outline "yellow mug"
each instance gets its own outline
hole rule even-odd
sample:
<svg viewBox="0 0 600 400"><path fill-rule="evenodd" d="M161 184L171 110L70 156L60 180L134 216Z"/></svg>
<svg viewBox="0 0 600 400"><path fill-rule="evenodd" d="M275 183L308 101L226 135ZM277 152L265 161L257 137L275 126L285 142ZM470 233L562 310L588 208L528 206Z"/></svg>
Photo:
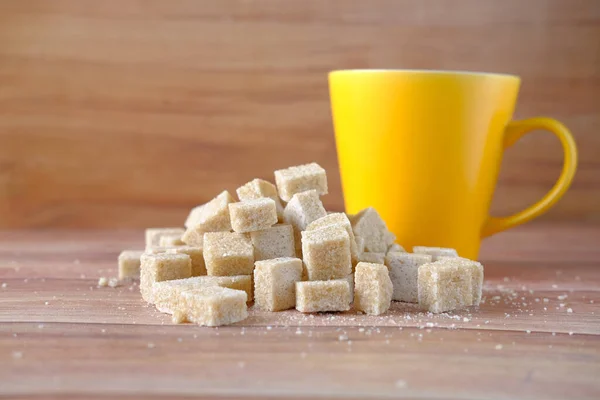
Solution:
<svg viewBox="0 0 600 400"><path fill-rule="evenodd" d="M485 73L417 70L340 70L329 73L330 93L337 149L346 209L347 213L355 213L366 207L375 207L397 238L398 243L408 248L416 245L454 247L462 257L477 259L482 238L526 222L544 213L563 195L570 185L576 170L577 150L572 134L558 121L548 118L535 118L511 121L521 80L513 75ZM557 183L541 200L524 210L508 217L491 217L489 210L501 163L503 151L528 132L539 129L549 130L558 137L564 149L564 166Z"/></svg>

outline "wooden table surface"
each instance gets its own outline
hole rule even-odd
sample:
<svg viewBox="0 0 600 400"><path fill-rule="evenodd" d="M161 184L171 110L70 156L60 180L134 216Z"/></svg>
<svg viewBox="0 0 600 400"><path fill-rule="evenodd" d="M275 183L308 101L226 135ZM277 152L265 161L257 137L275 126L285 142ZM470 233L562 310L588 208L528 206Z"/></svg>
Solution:
<svg viewBox="0 0 600 400"><path fill-rule="evenodd" d="M433 316L418 312L412 307L396 303L385 316L371 317L349 313L304 316L296 312L264 313L251 310L249 319L230 327L212 328L171 324L170 318L143 304L136 286L96 288L98 277L116 275L116 256L121 249L142 246L141 231L16 231L0 233L0 396L31 398L71 397L94 398L110 397L147 398L152 396L222 398L390 398L520 398L551 399L600 398L600 226L538 225L523 227L487 240L480 256L486 267L484 303L477 309Z"/></svg>

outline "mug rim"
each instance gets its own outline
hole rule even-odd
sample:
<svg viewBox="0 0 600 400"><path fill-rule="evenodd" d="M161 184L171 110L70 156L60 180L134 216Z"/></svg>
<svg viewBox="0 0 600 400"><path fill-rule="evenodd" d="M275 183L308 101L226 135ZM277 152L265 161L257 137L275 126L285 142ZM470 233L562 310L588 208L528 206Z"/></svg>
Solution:
<svg viewBox="0 0 600 400"><path fill-rule="evenodd" d="M380 74L384 73L389 74L403 74L407 73L429 75L445 75L472 76L485 77L506 78L520 80L519 75L490 72L471 71L461 70L446 70L424 69L341 69L337 70L333 70L329 72L329 76L343 74L356 74L371 73Z"/></svg>

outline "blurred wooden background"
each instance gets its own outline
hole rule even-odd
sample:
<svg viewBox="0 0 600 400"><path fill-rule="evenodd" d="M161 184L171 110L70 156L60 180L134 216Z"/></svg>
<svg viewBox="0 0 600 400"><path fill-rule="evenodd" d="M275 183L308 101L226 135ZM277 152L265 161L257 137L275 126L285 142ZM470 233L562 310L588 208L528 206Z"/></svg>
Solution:
<svg viewBox="0 0 600 400"><path fill-rule="evenodd" d="M342 68L421 68L478 70L519 74L524 79L516 117L547 115L560 119L574 132L580 148L580 169L571 191L544 219L600 222L600 0L324 1L196 1L1 0L0 5L0 228L65 227L137 227L181 224L189 208L212 197L223 188L232 189L257 176L272 179L273 169L315 160L330 170L330 193L325 206L341 210L342 203L328 103L327 71ZM496 215L516 211L542 196L556 180L563 160L558 142L549 134L535 133L507 152L494 205Z"/></svg>

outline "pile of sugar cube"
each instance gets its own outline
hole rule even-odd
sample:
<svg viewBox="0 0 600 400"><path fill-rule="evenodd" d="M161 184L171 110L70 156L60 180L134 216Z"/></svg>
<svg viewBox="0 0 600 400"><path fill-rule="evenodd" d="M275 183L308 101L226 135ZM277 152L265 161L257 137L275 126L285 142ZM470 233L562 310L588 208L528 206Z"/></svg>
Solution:
<svg viewBox="0 0 600 400"><path fill-rule="evenodd" d="M247 317L249 303L262 310L275 312L294 308L303 313L347 311L351 308L370 315L380 315L389 310L392 301L418 303L423 310L439 313L480 304L483 279L483 266L478 262L459 257L454 249L416 246L410 254L395 242L395 238L374 208L366 208L354 216L339 212L327 213L319 197L328 193L326 171L315 163L274 171L276 185L262 179L255 179L237 189L238 202L226 190L207 203L192 209L183 227L146 229L146 249L142 251L125 250L119 255L119 279L139 279L142 298L162 312L172 314L174 323L187 321L208 326L217 326L238 322Z"/></svg>

